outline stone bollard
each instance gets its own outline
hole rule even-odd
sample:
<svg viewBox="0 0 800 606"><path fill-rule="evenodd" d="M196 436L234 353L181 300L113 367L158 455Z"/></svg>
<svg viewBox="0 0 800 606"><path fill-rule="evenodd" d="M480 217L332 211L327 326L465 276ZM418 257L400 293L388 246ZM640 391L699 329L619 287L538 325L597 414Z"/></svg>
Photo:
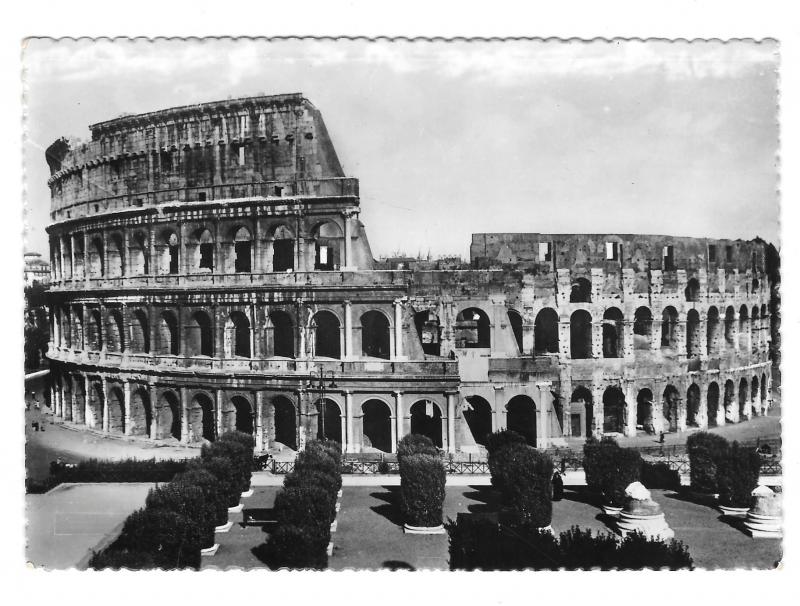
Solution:
<svg viewBox="0 0 800 606"><path fill-rule="evenodd" d="M749 535L754 538L782 538L782 495L776 493L765 485L760 485L752 491L753 505L746 515L744 526Z"/></svg>
<svg viewBox="0 0 800 606"><path fill-rule="evenodd" d="M633 482L625 489L626 503L617 520L617 530L623 537L632 532L639 531L650 539L665 540L673 538L675 533L669 528L660 506L652 500L650 492L639 482Z"/></svg>

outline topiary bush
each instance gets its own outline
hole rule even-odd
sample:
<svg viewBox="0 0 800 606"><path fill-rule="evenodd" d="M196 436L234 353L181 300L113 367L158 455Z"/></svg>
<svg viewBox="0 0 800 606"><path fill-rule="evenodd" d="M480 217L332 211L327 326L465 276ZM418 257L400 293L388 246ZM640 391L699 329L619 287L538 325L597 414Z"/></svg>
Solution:
<svg viewBox="0 0 800 606"><path fill-rule="evenodd" d="M216 504L206 501L202 489L195 485L172 482L161 486L157 486L149 491L145 504L148 509L163 509L175 512L181 515L199 528L200 534L200 548L207 548L214 545L214 531L216 516Z"/></svg>
<svg viewBox="0 0 800 606"><path fill-rule="evenodd" d="M641 481L648 489L656 489L679 490L681 485L681 480L679 472L671 469L665 462L656 462L642 461L641 476Z"/></svg>
<svg viewBox="0 0 800 606"><path fill-rule="evenodd" d="M516 444L527 445L526 439L520 434L511 430L503 429L490 434L487 438L486 447L488 455L488 466L490 471L492 486L496 489L502 491L503 489L498 471L498 465L497 461L499 451L507 445Z"/></svg>
<svg viewBox="0 0 800 606"><path fill-rule="evenodd" d="M327 568L328 562L327 549L327 542L321 544L320 537L305 527L290 525L278 527L270 536L264 548L266 563L273 569L285 568L298 569L314 569L321 570Z"/></svg>
<svg viewBox="0 0 800 606"><path fill-rule="evenodd" d="M403 457L418 454L422 454L438 457L440 453L430 438L421 434L408 434L401 439L398 444L397 454L398 462Z"/></svg>
<svg viewBox="0 0 800 606"><path fill-rule="evenodd" d="M698 432L689 436L687 440L687 448L690 464L690 480L691 488L698 492L710 494L718 493L717 476L717 465L720 460L725 457L729 448L728 441L721 436L706 432Z"/></svg>
<svg viewBox="0 0 800 606"><path fill-rule="evenodd" d="M412 454L403 456L399 461L401 484L401 510L406 524L419 527L435 527L442 524L442 510L445 493L446 472L443 462L439 457L428 454Z"/></svg>
<svg viewBox="0 0 800 606"><path fill-rule="evenodd" d="M310 486L319 488L325 491L332 511L331 516L332 521L335 516L335 506L338 492L341 481L337 482L336 478L323 471L314 469L310 469L299 472L296 470L286 475L284 479L283 486L285 489Z"/></svg>
<svg viewBox="0 0 800 606"><path fill-rule="evenodd" d="M342 450L341 443L328 439L323 440L312 440L307 443L305 449L307 450L320 449L331 457L334 461L337 467L340 468L342 463Z"/></svg>
<svg viewBox="0 0 800 606"><path fill-rule="evenodd" d="M719 491L719 504L728 507L749 508L752 500L751 492L757 487L761 464L761 457L755 448L741 447L737 442L733 442L725 456L717 460L716 473L717 486Z"/></svg>
<svg viewBox="0 0 800 606"><path fill-rule="evenodd" d="M251 434L235 430L227 431L220 435L218 441L223 442L234 442L240 444L244 449L242 465L247 468L252 472L254 464L253 460L255 448L255 437ZM247 487L245 490L249 489L249 475L248 478Z"/></svg>
<svg viewBox="0 0 800 606"><path fill-rule="evenodd" d="M510 443L501 448L496 454L497 474L503 488L502 495L504 514L521 523L529 523L537 527L545 527L550 525L552 516L552 488L553 462L549 455L540 452L526 444Z"/></svg>
<svg viewBox="0 0 800 606"><path fill-rule="evenodd" d="M203 492L204 498L211 512L215 526L220 526L226 524L228 520L228 496L224 491L223 487L215 476L206 468L199 466L192 467L185 472L176 476L173 481L175 484L197 486Z"/></svg>
<svg viewBox="0 0 800 606"><path fill-rule="evenodd" d="M322 488L305 483L295 486L283 488L276 496L273 512L279 526L288 525L300 526L306 528L321 540L326 547L330 539L330 526L333 520L334 509L330 494Z"/></svg>
<svg viewBox="0 0 800 606"><path fill-rule="evenodd" d="M340 467L332 456L319 446L312 446L311 448L300 452L296 458L294 464L294 473L301 474L316 472L321 472L333 478L336 485L336 493L341 487L342 483Z"/></svg>
<svg viewBox="0 0 800 606"><path fill-rule="evenodd" d="M231 439L223 440L221 439L209 444L204 444L201 450L201 459L217 457L223 457L229 459L233 467L234 472L234 476L239 487L239 494L249 489L252 470L252 453L248 454L248 449L233 437Z"/></svg>
<svg viewBox="0 0 800 606"><path fill-rule="evenodd" d="M225 498L226 507L234 507L238 505L241 497L240 480L236 473L234 465L229 458L221 456L207 456L197 461L191 463L188 468L189 471L196 469L203 469L211 473L217 480L221 492Z"/></svg>
<svg viewBox="0 0 800 606"><path fill-rule="evenodd" d="M640 481L642 464L641 456L635 449L619 447L614 439L604 437L601 441L593 440L588 440L584 446L584 455L583 464L586 475L587 487L594 492L600 493L605 503L615 507L623 507L625 500L624 490L633 482Z"/></svg>

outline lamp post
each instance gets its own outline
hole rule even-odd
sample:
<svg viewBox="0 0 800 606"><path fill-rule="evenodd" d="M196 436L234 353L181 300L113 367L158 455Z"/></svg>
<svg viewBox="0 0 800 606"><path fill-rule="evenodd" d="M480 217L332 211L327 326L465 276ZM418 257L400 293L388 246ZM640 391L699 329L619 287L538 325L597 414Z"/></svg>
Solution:
<svg viewBox="0 0 800 606"><path fill-rule="evenodd" d="M320 370L316 372L313 370L310 371L310 382L312 388L316 387L321 393L321 404L320 409L322 439L326 439L325 428L325 406L326 408L325 391L326 388L325 383L326 379L330 378L329 388L334 389L337 387L334 378L334 371L326 371L320 367Z"/></svg>

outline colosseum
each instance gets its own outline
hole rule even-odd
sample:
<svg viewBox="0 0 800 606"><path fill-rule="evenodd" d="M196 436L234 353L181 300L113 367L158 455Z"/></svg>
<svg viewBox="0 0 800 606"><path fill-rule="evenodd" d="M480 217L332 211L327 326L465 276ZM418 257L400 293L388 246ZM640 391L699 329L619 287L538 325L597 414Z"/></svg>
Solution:
<svg viewBox="0 0 800 606"><path fill-rule="evenodd" d="M769 285L763 241L699 239L659 235L506 233L472 235L469 263L416 260L374 260L361 220L358 180L345 176L319 111L299 93L228 100L122 117L93 125L89 142L57 140L45 151L51 174L50 287L52 403L62 420L96 431L200 444L231 428L253 433L261 450L297 449L315 435L337 439L347 453L394 451L397 439L410 431L424 433L450 453L478 453L488 433L507 426L541 449L588 435L674 432L743 421L767 412L771 399Z"/></svg>

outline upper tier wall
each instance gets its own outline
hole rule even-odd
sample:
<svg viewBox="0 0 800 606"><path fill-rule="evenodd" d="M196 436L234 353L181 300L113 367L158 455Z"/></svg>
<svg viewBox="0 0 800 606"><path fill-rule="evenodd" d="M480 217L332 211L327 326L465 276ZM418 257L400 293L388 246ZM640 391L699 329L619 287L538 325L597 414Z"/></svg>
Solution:
<svg viewBox="0 0 800 606"><path fill-rule="evenodd" d="M292 194L292 182L345 177L319 110L299 94L267 97L257 97L189 106L116 119L91 126L92 140L74 145L66 139L59 139L46 150L46 157L50 170L51 208L54 219L69 218L61 211L77 205L89 210L71 215L104 212L104 207L82 204L122 196L140 196L148 202L155 191L210 188L223 185L268 182L285 182ZM172 197L182 200L192 200L198 197L176 191Z"/></svg>

